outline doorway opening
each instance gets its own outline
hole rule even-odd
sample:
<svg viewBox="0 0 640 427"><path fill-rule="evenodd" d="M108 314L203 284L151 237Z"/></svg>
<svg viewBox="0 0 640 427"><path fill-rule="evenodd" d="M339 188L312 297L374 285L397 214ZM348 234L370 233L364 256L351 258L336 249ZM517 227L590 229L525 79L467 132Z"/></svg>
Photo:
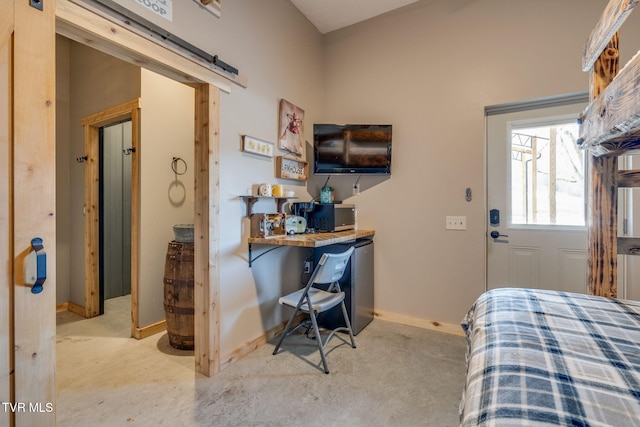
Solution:
<svg viewBox="0 0 640 427"><path fill-rule="evenodd" d="M85 116L82 121L85 131L84 149L86 158L84 196L84 231L85 239L84 266L85 300L84 317L88 318L97 316L104 313L104 300L106 295L122 292L122 276L128 274L127 287L131 296L131 328L132 334L138 322L137 311L133 308L138 305L138 268L137 245L139 232L136 213L139 200L139 162L137 154L139 143L140 98ZM128 151L127 160L117 159L119 153L124 154L123 150ZM128 251L128 258L119 253L124 249ZM106 285L108 280L112 285L108 291ZM104 184L106 179L113 182Z"/></svg>
<svg viewBox="0 0 640 427"><path fill-rule="evenodd" d="M146 69L193 88L195 94L193 120L189 124L194 131L193 144L193 167L194 199L194 260L195 282L194 299L195 309L200 315L195 317L195 370L207 376L215 375L220 369L220 351L219 268L217 260L219 254L218 229L219 171L216 166L219 162L219 126L220 90L230 92L232 81L206 67L201 67L186 55L167 50L155 42L144 38L94 12L78 6L71 2L63 1L58 6L64 6L64 13L56 14L56 31L59 35L122 60L132 65L144 64ZM132 257L147 253L136 246L136 238L132 237ZM115 38L112 30L103 33L103 23L120 28ZM132 298L135 298L137 272L132 271ZM105 84L115 81L116 76L108 75L102 80ZM70 64L68 71L78 73L78 64ZM132 224L142 221L135 216L140 213L133 210ZM132 268L146 263L143 258L137 263L132 258ZM85 206L85 215L98 215L93 211L89 212L90 206ZM163 163L152 162L149 167L162 167ZM130 80L118 80L122 84L132 84ZM136 196L132 193L132 204L136 207ZM134 155L133 169L136 165L135 156L139 155L138 150ZM131 312L134 317L139 311L138 307ZM154 149L145 152L145 160L150 152L155 153ZM90 88L79 95L91 93ZM132 173L134 180L137 176L135 169ZM90 240L85 233L84 240ZM143 221L145 227L149 222ZM91 178L97 180L97 175Z"/></svg>

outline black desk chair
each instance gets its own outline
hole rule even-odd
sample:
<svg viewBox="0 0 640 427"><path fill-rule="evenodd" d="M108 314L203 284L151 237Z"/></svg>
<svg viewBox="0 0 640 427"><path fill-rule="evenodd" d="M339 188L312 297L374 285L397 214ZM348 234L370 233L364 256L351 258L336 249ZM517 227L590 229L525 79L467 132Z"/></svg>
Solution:
<svg viewBox="0 0 640 427"><path fill-rule="evenodd" d="M316 339L322 359L325 373L329 373L325 352L326 345L336 332L345 331L349 333L352 348L356 348L355 340L344 301L345 293L341 290L338 282L342 278L350 257L354 250L353 246L346 251L338 254L323 253L306 286L302 289L280 298L278 303L295 308L273 353L275 355L286 337L305 324L304 321L291 329L292 324L299 311L306 313L310 316L311 325L307 327L307 332L313 327ZM333 329L323 342L317 323L316 315L332 308L340 303L346 326ZM315 284L329 284L328 290L324 290L314 287Z"/></svg>

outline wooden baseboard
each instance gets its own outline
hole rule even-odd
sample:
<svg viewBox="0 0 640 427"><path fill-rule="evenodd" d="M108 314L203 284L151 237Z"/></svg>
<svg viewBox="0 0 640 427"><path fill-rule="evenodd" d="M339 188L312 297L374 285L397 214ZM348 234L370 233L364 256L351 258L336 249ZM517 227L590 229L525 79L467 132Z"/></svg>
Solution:
<svg viewBox="0 0 640 427"><path fill-rule="evenodd" d="M79 305L72 302L68 302L68 311L72 312L81 316L85 317L86 311L84 306Z"/></svg>
<svg viewBox="0 0 640 427"><path fill-rule="evenodd" d="M56 312L58 313L68 311L79 315L85 317L85 309L84 307L79 305L72 302L63 302L65 303L57 304L56 307Z"/></svg>
<svg viewBox="0 0 640 427"><path fill-rule="evenodd" d="M459 336L465 336L464 332L459 324L454 324L419 318L383 311L375 311L374 316L378 319L400 324L422 328L441 332Z"/></svg>
<svg viewBox="0 0 640 427"><path fill-rule="evenodd" d="M136 339L140 340L164 331L166 330L166 320L163 320L141 328L134 328L132 331L132 337Z"/></svg>
<svg viewBox="0 0 640 427"><path fill-rule="evenodd" d="M141 328L134 328L132 331L132 337L138 339L143 339L156 334L162 332L166 330L166 320L163 320ZM60 312L69 311L79 315L85 317L85 308L79 305L72 302L64 302L56 305L56 312Z"/></svg>

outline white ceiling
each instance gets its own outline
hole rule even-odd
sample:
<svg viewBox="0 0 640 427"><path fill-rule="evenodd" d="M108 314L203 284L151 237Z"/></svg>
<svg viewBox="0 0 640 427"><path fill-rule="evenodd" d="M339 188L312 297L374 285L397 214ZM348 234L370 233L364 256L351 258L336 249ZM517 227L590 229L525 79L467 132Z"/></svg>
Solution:
<svg viewBox="0 0 640 427"><path fill-rule="evenodd" d="M316 27L319 31L323 34L354 24L403 6L416 2L418 0L290 0Z"/></svg>

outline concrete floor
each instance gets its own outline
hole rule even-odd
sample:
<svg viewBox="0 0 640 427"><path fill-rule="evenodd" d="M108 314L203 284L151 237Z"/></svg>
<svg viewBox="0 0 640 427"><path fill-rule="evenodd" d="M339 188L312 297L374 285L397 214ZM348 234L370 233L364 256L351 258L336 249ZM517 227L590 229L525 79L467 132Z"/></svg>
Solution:
<svg viewBox="0 0 640 427"><path fill-rule="evenodd" d="M57 394L56 415L59 426L320 426L458 426L458 407L465 374L465 338L376 320L355 337L358 349L354 349L333 338L328 357L330 374L324 374L315 342L303 336L290 336L277 356L272 356L275 341L265 345L210 379L195 373L193 352L177 350L170 347L166 333L160 333L143 340L129 339L129 298L121 297L105 302L105 316L87 320L68 312L58 313L57 354Z"/></svg>

